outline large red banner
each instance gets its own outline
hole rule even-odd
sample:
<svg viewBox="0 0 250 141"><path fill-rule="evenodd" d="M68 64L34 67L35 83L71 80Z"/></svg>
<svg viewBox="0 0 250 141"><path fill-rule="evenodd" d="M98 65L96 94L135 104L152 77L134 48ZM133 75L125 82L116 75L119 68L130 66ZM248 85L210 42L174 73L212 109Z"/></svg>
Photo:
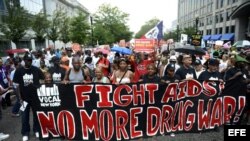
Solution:
<svg viewBox="0 0 250 141"><path fill-rule="evenodd" d="M207 81L200 82L195 80L190 80L177 83L172 83L168 85L164 84L126 84L122 85L102 84L71 84L65 85L61 84L43 85L37 89L37 95L33 97L33 101L32 105L37 115L41 128L40 138L53 138L64 137L70 140L128 140L142 137L146 137L179 132L198 132L205 130L213 129L228 122L235 123L239 122L244 108L246 104L245 91L246 86L237 81L230 81L225 85L219 82Z"/></svg>

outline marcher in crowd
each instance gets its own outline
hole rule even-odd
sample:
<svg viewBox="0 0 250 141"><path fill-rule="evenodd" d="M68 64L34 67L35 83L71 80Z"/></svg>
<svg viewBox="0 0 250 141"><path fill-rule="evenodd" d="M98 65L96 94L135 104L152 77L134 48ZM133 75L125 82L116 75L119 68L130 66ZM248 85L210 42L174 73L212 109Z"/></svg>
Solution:
<svg viewBox="0 0 250 141"><path fill-rule="evenodd" d="M122 84L129 83L133 82L133 79L134 75L132 71L128 70L128 65L129 61L124 58L120 58L119 63L119 69L115 72L113 80L114 85L115 84Z"/></svg>
<svg viewBox="0 0 250 141"><path fill-rule="evenodd" d="M200 59L196 59L194 63L194 67L197 78L199 78L200 75L204 70L202 62Z"/></svg>
<svg viewBox="0 0 250 141"><path fill-rule="evenodd" d="M53 64L51 68L50 67L48 72L52 75L52 79L54 83L61 83L61 80L62 82L65 76L66 70L66 69L60 66L60 59L58 57L54 56L51 60L52 65Z"/></svg>
<svg viewBox="0 0 250 141"><path fill-rule="evenodd" d="M74 56L72 59L72 65L73 67L69 69L66 73L63 81L65 81L62 83L86 83L91 82L91 80L89 72L87 69L82 69L82 64L81 60L79 56Z"/></svg>
<svg viewBox="0 0 250 141"><path fill-rule="evenodd" d="M163 76L161 82L166 83L175 83L179 82L180 78L176 75L175 74L175 65L173 64L168 64L166 68L166 70L167 74Z"/></svg>
<svg viewBox="0 0 250 141"><path fill-rule="evenodd" d="M32 107L32 101L31 99L32 95L36 95L37 93L37 88L40 87L40 80L42 80L44 79L44 75L40 69L34 66L32 66L32 57L30 54L26 54L23 59L25 63L25 66L17 69L14 75L13 82L17 84L20 95L20 102L23 103L23 101L27 102L28 104L22 114L22 127L21 132L23 136L23 141L27 141L29 137L30 128L29 119L30 108ZM38 139L39 136L39 125L38 120L36 115L33 110L33 131Z"/></svg>
<svg viewBox="0 0 250 141"><path fill-rule="evenodd" d="M194 68L191 67L192 61L192 59L190 55L186 54L184 55L183 56L182 61L183 65L176 71L176 75L181 79L179 80L190 79L197 79L196 74Z"/></svg>
<svg viewBox="0 0 250 141"><path fill-rule="evenodd" d="M219 61L216 59L209 59L208 62L208 69L202 72L199 77L198 80L208 80L219 81L223 82L223 79L221 75L218 70L219 70Z"/></svg>
<svg viewBox="0 0 250 141"><path fill-rule="evenodd" d="M110 80L105 76L104 75L102 71L102 68L101 67L97 67L95 70L95 76L92 81L92 82L97 83L110 83Z"/></svg>
<svg viewBox="0 0 250 141"><path fill-rule="evenodd" d="M161 80L159 76L157 76L157 69L155 65L156 64L151 63L153 64L149 64L147 67L147 73L145 75L141 76L141 79L140 77L139 82L148 83L157 83L161 82Z"/></svg>

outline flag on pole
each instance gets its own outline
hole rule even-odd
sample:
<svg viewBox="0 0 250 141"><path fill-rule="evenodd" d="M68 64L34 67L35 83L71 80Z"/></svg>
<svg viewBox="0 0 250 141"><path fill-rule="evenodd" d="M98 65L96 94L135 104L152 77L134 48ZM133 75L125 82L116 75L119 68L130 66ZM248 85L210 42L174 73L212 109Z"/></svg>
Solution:
<svg viewBox="0 0 250 141"><path fill-rule="evenodd" d="M154 39L161 40L163 37L163 21L160 21L155 27L148 31L145 35L140 38L142 39Z"/></svg>

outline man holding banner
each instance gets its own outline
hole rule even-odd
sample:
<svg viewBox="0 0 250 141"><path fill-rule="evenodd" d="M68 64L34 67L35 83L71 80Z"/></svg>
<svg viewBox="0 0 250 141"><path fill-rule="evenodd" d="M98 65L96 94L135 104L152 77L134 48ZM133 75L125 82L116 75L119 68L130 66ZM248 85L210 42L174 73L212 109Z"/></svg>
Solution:
<svg viewBox="0 0 250 141"><path fill-rule="evenodd" d="M39 68L36 67L31 65L32 63L32 58L31 54L26 54L23 59L25 63L25 66L17 69L14 75L13 82L17 84L18 86L18 92L20 96L20 100L23 108L22 119L22 127L21 132L23 136L23 141L28 141L28 138L30 130L29 118L30 108L32 105L32 97L37 95L37 88L40 87L40 83L39 80L44 79L44 76L42 72ZM35 115L34 108L32 108L33 112L33 130L37 138L38 136L39 138L39 125L36 114ZM28 104L25 106L24 102Z"/></svg>

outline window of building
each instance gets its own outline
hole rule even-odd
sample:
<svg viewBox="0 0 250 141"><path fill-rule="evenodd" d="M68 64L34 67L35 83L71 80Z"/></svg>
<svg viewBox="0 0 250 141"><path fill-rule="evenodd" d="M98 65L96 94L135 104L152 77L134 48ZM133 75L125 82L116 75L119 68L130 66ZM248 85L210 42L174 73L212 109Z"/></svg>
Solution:
<svg viewBox="0 0 250 141"><path fill-rule="evenodd" d="M42 12L43 7L43 3L42 1L44 0L20 0L20 5L23 6L27 11L28 9L28 12L32 14L36 14L40 12Z"/></svg>
<svg viewBox="0 0 250 141"><path fill-rule="evenodd" d="M0 0L0 13L2 13L2 11L5 11L5 8L3 0Z"/></svg>
<svg viewBox="0 0 250 141"><path fill-rule="evenodd" d="M219 21L219 14L216 14L215 17L215 23L218 23Z"/></svg>
<svg viewBox="0 0 250 141"><path fill-rule="evenodd" d="M208 29L207 31L207 35L211 35L212 33L212 29Z"/></svg>
<svg viewBox="0 0 250 141"><path fill-rule="evenodd" d="M235 31L235 26L231 26L231 33L234 33Z"/></svg>
<svg viewBox="0 0 250 141"><path fill-rule="evenodd" d="M198 32L201 33L199 34L203 35L203 30L202 30Z"/></svg>
<svg viewBox="0 0 250 141"><path fill-rule="evenodd" d="M230 19L231 9L227 9L226 14L226 20L229 21Z"/></svg>
<svg viewBox="0 0 250 141"><path fill-rule="evenodd" d="M231 4L231 0L227 0L227 5L230 5Z"/></svg>
<svg viewBox="0 0 250 141"><path fill-rule="evenodd" d="M224 16L223 11L221 11L219 16L220 18L219 22L223 22L224 17L222 16Z"/></svg>
<svg viewBox="0 0 250 141"><path fill-rule="evenodd" d="M219 34L222 34L223 28L221 28L223 27L219 28Z"/></svg>
<svg viewBox="0 0 250 141"><path fill-rule="evenodd" d="M216 0L216 9L220 8L219 7L219 1L221 0Z"/></svg>
<svg viewBox="0 0 250 141"><path fill-rule="evenodd" d="M234 3L238 2L238 0L232 0L232 3Z"/></svg>
<svg viewBox="0 0 250 141"><path fill-rule="evenodd" d="M226 30L225 33L230 33L230 27L228 26L226 26Z"/></svg>
<svg viewBox="0 0 250 141"><path fill-rule="evenodd" d="M223 6L223 1L225 0L220 0L220 8L224 7Z"/></svg>

